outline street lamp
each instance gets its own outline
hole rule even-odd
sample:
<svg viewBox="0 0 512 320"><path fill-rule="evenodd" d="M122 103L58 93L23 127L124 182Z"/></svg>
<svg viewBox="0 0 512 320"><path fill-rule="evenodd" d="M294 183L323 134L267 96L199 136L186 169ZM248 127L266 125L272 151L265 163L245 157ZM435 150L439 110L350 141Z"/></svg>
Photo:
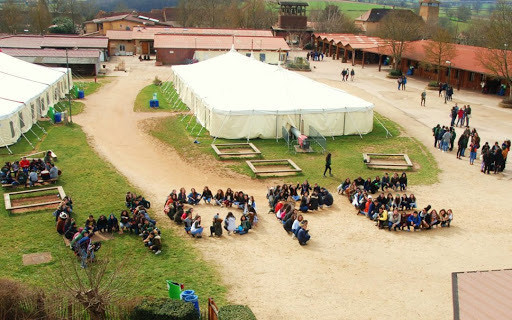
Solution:
<svg viewBox="0 0 512 320"><path fill-rule="evenodd" d="M73 123L72 118L71 96L71 94L69 91L71 90L70 83L70 72L69 63L68 52L68 48L65 48L66 56L66 64L67 72L68 90L68 94L67 92L68 99L69 111L70 123Z"/></svg>
<svg viewBox="0 0 512 320"><path fill-rule="evenodd" d="M447 59L446 64L448 64L448 85L450 85L451 75L451 61L448 61Z"/></svg>

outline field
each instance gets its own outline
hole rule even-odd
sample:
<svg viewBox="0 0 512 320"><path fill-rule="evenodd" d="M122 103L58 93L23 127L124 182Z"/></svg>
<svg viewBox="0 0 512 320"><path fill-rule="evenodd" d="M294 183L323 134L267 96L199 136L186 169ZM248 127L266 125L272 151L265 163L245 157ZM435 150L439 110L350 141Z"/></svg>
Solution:
<svg viewBox="0 0 512 320"><path fill-rule="evenodd" d="M367 11L374 8L392 8L389 6L373 3L369 3L337 1L308 1L309 6L308 9L309 11L316 10L322 10L327 5L335 5L339 7L341 11L349 17L354 19L365 13Z"/></svg>
<svg viewBox="0 0 512 320"><path fill-rule="evenodd" d="M139 237L129 234L119 235L115 234L115 239L104 243L98 256L111 255L118 261L123 260L123 270L117 270L122 280L129 280L123 290L123 296L128 297L155 296L160 297L167 296L165 280L169 279L183 283L189 288L196 290L203 304L208 296L215 297L220 304L225 302L225 289L219 282L219 276L212 266L202 261L191 245L175 234L175 230L166 226L167 222L157 223L162 230L163 252L159 257L150 253L143 245ZM97 217L101 214L107 215L113 212L119 219L119 213L124 207L124 194L129 190L137 191L113 167L98 156L89 146L85 135L78 125L63 125L53 126L48 122L44 122L44 128L49 132L37 146L35 151L51 149L58 155L57 166L63 173L58 184L63 186L66 193L74 199L74 217L80 227L90 213ZM15 279L44 288L58 288L58 278L55 273L62 272L59 259L69 259L71 252L64 244L62 237L57 234L52 210L17 214L9 214L1 203L0 213L2 220L0 231L4 240L0 244L0 266L2 276ZM22 266L22 254L50 251L54 261L42 265ZM16 155L8 155L6 149L1 149L0 161L12 161L24 154L33 152L25 141L20 141L11 148ZM36 141L30 132L26 134L31 141ZM157 202L154 207L161 208Z"/></svg>
<svg viewBox="0 0 512 320"><path fill-rule="evenodd" d="M138 93L134 106L134 112L148 112L169 111L175 109L185 109L184 103L176 102L176 104L173 103L179 99L176 98L171 98L175 96L175 91L173 87L170 82L164 82L161 86L157 86L153 84L147 86ZM159 108L149 108L149 102L153 97L155 92L159 101Z"/></svg>
<svg viewBox="0 0 512 320"><path fill-rule="evenodd" d="M291 158L303 171L300 177L293 176L285 177L285 181L294 182L305 179L312 181L321 181L326 186L333 188L338 185L340 180L348 177L352 179L361 176L365 178L383 174L383 170L374 170L366 168L362 160L362 152L395 153L407 153L415 165L415 169L408 174L410 184L432 184L438 181L437 175L439 171L433 157L422 145L412 138L400 136L399 126L389 120L377 115L392 134L393 138L386 138L386 131L375 120L374 131L368 135L364 135L362 139L358 136L327 137L327 150L332 153L332 164L334 177L323 178L325 155L319 152L304 154L288 151L284 140L277 141L273 139L255 139L250 141L262 152L263 159L282 159ZM198 137L199 125L191 132L194 122L193 120L186 130L187 123L190 119L188 115L182 122L182 116L175 116L157 120L150 131L152 135L173 147L184 158L190 160L206 158L204 163L223 163L226 170L233 170L248 176L255 177L244 161L236 160L217 162L215 154L210 145L213 141L208 132L202 131ZM231 140L217 139L215 143L246 142L246 140ZM313 144L313 149L320 150L318 145ZM192 143L196 137L199 144Z"/></svg>

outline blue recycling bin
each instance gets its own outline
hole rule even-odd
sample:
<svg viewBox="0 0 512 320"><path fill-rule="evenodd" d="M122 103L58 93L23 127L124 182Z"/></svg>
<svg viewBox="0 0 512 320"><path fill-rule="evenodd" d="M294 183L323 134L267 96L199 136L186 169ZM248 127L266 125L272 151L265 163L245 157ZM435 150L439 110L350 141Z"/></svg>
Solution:
<svg viewBox="0 0 512 320"><path fill-rule="evenodd" d="M159 100L152 99L151 101L150 99L150 107L153 108L158 108L159 106Z"/></svg>
<svg viewBox="0 0 512 320"><path fill-rule="evenodd" d="M78 99L83 99L85 96L85 94L83 90L79 90L77 95Z"/></svg>
<svg viewBox="0 0 512 320"><path fill-rule="evenodd" d="M198 296L196 295L189 295L185 297L184 301L190 303L192 303L199 314L200 314L200 309L198 300Z"/></svg>
<svg viewBox="0 0 512 320"><path fill-rule="evenodd" d="M60 123L62 120L62 113L58 112L54 114L54 122L56 123Z"/></svg>

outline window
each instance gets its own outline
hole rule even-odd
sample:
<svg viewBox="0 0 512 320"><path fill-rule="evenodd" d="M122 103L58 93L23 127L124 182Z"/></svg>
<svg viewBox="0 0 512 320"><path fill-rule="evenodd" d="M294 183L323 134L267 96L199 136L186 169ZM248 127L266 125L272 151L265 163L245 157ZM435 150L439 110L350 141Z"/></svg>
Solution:
<svg viewBox="0 0 512 320"><path fill-rule="evenodd" d="M119 50L121 51L125 51L126 49L125 50L125 45L124 44L120 44L119 46Z"/></svg>
<svg viewBox="0 0 512 320"><path fill-rule="evenodd" d="M261 62L265 62L266 58L266 54L264 53L260 53L259 55L259 59Z"/></svg>
<svg viewBox="0 0 512 320"><path fill-rule="evenodd" d="M461 71L457 69L455 74L455 78L458 79L459 79L460 72Z"/></svg>
<svg viewBox="0 0 512 320"><path fill-rule="evenodd" d="M35 117L34 115L35 111L35 107L33 103L31 105L31 111L32 119L36 118Z"/></svg>
<svg viewBox="0 0 512 320"><path fill-rule="evenodd" d="M46 98L46 104L49 105L50 105L50 96L48 92L47 91Z"/></svg>
<svg viewBox="0 0 512 320"><path fill-rule="evenodd" d="M246 56L249 57L251 56L251 53L246 53Z"/></svg>
<svg viewBox="0 0 512 320"><path fill-rule="evenodd" d="M127 31L131 30L130 29L129 25L128 27L127 25L125 29L127 30L125 31Z"/></svg>
<svg viewBox="0 0 512 320"><path fill-rule="evenodd" d="M42 115L44 112L45 108L45 104L44 99L41 99L40 102L40 114Z"/></svg>
<svg viewBox="0 0 512 320"><path fill-rule="evenodd" d="M12 121L10 121L10 126L12 138L16 137L15 136L14 125Z"/></svg>
<svg viewBox="0 0 512 320"><path fill-rule="evenodd" d="M22 112L20 112L18 113L19 117L19 124L20 128L24 128L24 121Z"/></svg>
<svg viewBox="0 0 512 320"><path fill-rule="evenodd" d="M282 61L286 61L286 54L281 53L280 56L279 60Z"/></svg>

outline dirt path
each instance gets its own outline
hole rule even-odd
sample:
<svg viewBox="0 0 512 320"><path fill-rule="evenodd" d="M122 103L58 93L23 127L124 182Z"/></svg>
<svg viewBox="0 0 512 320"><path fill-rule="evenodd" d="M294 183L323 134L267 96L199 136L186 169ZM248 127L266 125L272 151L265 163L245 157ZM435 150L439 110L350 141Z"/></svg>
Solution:
<svg viewBox="0 0 512 320"><path fill-rule="evenodd" d="M225 236L221 239L206 238L193 240L205 259L217 265L223 281L228 287L228 299L236 303L248 304L260 319L392 319L401 318L452 319L451 272L467 270L507 268L512 264L510 230L512 216L505 213L503 205L510 193L511 181L506 177L484 176L450 154L437 153L431 146L430 124L438 115L445 114L441 105L427 112L411 106L407 99L397 98L386 82L361 72L361 79L369 79L365 85L352 85L342 88L376 103L376 110L404 126L408 134L416 137L430 148L442 168L441 183L427 187L412 187L409 191L415 193L421 207L431 203L434 208L451 207L455 213L455 221L450 229L405 234L378 230L368 220L357 216L344 198L336 197L335 208L308 215L313 241L306 247L301 247L287 235L273 216L266 214L265 187L270 181L262 182L243 177L232 179L209 172L200 166L181 160L172 150L145 134L138 124L141 120L163 114L136 114L131 111L136 94L158 74L161 80L170 69L129 62L130 76L117 78L86 100L86 112L75 118L89 136L91 145L135 185L144 191L157 209L172 188L209 186L214 189L232 187L255 195L261 218L260 226L247 236ZM312 74L335 86L341 86L335 79L337 66L326 66ZM203 216L206 227L216 209L203 204L195 209ZM501 124L502 114L489 114L490 120L504 127L510 124ZM160 214L160 223L170 223ZM377 86L379 94L371 93ZM411 97L420 95L411 91Z"/></svg>

